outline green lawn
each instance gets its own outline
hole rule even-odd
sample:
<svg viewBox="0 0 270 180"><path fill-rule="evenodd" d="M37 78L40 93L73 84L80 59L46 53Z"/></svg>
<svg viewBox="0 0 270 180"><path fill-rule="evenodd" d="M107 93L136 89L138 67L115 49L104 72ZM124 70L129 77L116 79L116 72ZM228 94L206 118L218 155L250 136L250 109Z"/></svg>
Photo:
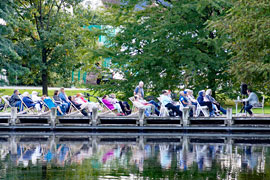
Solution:
<svg viewBox="0 0 270 180"><path fill-rule="evenodd" d="M264 113L266 114L270 114L270 106L265 106L264 109ZM262 109L253 109L253 111L252 109L253 113L258 114L262 114ZM232 108L233 110L233 114L237 113L236 112L235 106L231 107L233 106L229 106L228 108ZM239 113L242 107L242 106L239 107L238 105L238 113Z"/></svg>

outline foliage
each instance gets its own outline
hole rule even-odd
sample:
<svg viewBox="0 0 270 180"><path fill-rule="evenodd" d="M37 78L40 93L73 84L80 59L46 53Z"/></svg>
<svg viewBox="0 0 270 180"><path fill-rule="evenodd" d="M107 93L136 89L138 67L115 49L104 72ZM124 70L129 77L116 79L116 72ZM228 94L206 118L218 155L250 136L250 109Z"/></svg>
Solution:
<svg viewBox="0 0 270 180"><path fill-rule="evenodd" d="M231 60L232 64L231 72L235 77L239 84L243 82L250 84L253 87L265 93L269 93L268 90L270 86L270 38L270 5L268 0L252 0L246 1L234 0L233 5L226 16L221 17L217 20L210 23L210 27L217 30L227 36L228 40L224 44L224 46L232 56Z"/></svg>
<svg viewBox="0 0 270 180"><path fill-rule="evenodd" d="M13 7L15 11L14 16L13 14L14 23L7 24L16 32L14 34L10 34L8 38L14 40L14 44L18 54L22 60L22 66L29 68L30 72L18 78L22 80L21 84L39 85L42 84L44 94L48 93L47 88L49 84L53 84L57 81L64 79L63 84L65 86L71 86L71 80L70 80L72 68L77 68L83 65L87 67L91 61L87 56L86 50L96 45L96 39L91 38L91 32L83 27L91 24L90 17L94 16L91 12L84 9L78 4L82 1L80 0L76 0L72 1L68 0L45 0L31 1L21 0L13 3ZM10 79L11 79L15 76L9 75ZM82 64L86 62L88 64Z"/></svg>
<svg viewBox="0 0 270 180"><path fill-rule="evenodd" d="M119 29L119 33L115 36L108 35L108 41L104 49L94 50L96 56L101 56L104 58L112 57L113 68L124 76L124 80L116 81L111 81L111 84L102 85L99 89L119 91L123 91L127 96L131 96L135 87L141 79L147 86L148 92L154 95L158 95L163 89L169 89L174 90L182 87L187 88L192 88L196 92L201 89L210 88L214 91L219 90L227 91L230 87L228 87L230 78L227 70L229 65L227 60L228 56L225 50L221 46L225 39L213 31L206 29L206 21L215 19L225 14L225 10L229 7L228 1L218 0L211 1L209 0L191 1L193 0L175 1L170 1L170 4L161 3L160 5L152 4L150 0L148 5L139 9L137 8L141 1L125 1L125 4L115 5L104 14L104 23Z"/></svg>

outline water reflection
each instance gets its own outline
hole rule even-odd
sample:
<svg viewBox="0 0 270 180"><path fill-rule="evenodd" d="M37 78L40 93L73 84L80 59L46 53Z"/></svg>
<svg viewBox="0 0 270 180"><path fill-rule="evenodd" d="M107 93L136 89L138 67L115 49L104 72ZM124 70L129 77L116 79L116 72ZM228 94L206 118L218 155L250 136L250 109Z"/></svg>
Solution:
<svg viewBox="0 0 270 180"><path fill-rule="evenodd" d="M178 142L148 142L143 138L137 138L132 142L117 142L117 138L112 142L108 140L103 141L97 137L89 137L86 141L82 141L78 138L74 141L64 141L60 139L48 137L47 139L37 142L26 141L19 137L12 137L4 142L0 142L0 178L5 179L20 179L20 176L30 179L37 179L41 177L48 179L55 179L65 177L83 179L88 179L91 177L97 179L110 179L114 178L118 179L138 179L142 178L159 179L165 178L170 179L187 179L190 177L199 177L202 179L206 179L210 177L214 179L268 179L270 175L270 156L268 144L264 144L264 146L252 145L248 143L242 143L236 144L230 139L225 138L223 143L206 143L198 141L193 142L188 138L184 137L180 137Z"/></svg>

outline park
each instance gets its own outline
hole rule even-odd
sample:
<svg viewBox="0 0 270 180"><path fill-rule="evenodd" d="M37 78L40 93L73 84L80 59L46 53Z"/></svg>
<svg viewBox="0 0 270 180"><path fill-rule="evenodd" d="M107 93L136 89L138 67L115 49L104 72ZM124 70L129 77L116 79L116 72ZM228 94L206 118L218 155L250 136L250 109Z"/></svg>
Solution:
<svg viewBox="0 0 270 180"><path fill-rule="evenodd" d="M270 4L268 0L251 1L233 0L186 0L182 1L170 0L6 0L0 2L0 170L0 179L168 179L269 179L270 135L270 17Z"/></svg>

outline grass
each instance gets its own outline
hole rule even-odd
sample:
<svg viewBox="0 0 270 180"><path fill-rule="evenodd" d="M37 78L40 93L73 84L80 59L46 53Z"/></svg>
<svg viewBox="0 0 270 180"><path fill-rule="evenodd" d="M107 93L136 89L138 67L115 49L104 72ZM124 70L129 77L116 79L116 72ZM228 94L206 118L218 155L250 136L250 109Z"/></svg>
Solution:
<svg viewBox="0 0 270 180"><path fill-rule="evenodd" d="M265 106L264 109L264 114L270 114L270 106ZM258 114L262 114L262 109L252 109L253 113ZM236 112L235 106L228 106L228 108L232 108L233 114L237 113ZM242 107L243 106L238 106L238 113L239 113ZM225 110L227 108L225 105Z"/></svg>

